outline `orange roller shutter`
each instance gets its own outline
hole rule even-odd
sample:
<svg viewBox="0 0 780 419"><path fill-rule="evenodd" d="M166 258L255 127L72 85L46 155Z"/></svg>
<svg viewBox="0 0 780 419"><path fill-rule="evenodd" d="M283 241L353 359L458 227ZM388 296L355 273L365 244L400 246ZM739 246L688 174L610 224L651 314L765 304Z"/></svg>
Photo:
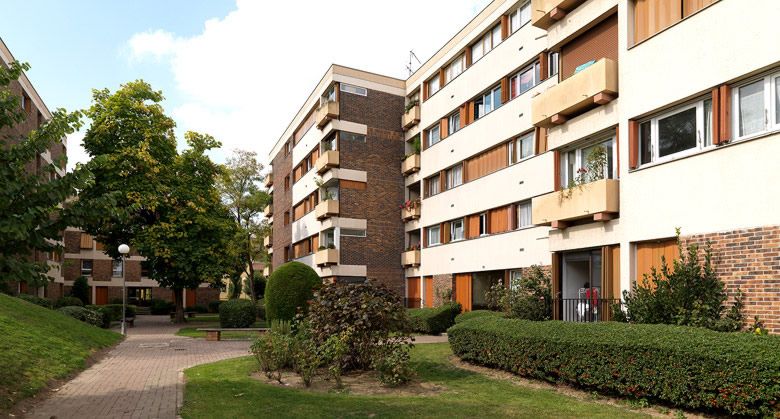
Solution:
<svg viewBox="0 0 780 419"><path fill-rule="evenodd" d="M434 296L435 298L434 292L433 279L430 275L424 278L424 288L425 302L425 306L430 308L434 306Z"/></svg>
<svg viewBox="0 0 780 419"><path fill-rule="evenodd" d="M628 140L629 144L629 168L633 170L638 167L639 153L639 123L634 120L629 120L628 125L629 136Z"/></svg>
<svg viewBox="0 0 780 419"><path fill-rule="evenodd" d="M462 311L465 312L471 311L472 307L472 278L471 274L455 274L455 296L456 302L460 303L462 307Z"/></svg>

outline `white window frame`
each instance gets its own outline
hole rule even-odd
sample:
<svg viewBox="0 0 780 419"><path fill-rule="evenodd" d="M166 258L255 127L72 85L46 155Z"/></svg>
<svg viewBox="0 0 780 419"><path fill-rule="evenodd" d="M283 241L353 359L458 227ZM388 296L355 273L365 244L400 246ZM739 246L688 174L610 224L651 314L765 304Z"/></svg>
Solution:
<svg viewBox="0 0 780 419"><path fill-rule="evenodd" d="M426 133L426 137L427 147L431 147L441 141L440 124L437 124L428 129ZM431 141L434 139L433 132L439 133L435 137L435 141Z"/></svg>
<svg viewBox="0 0 780 419"><path fill-rule="evenodd" d="M436 225L428 227L427 231L428 237L428 247L442 244L441 243L441 233L440 229L441 229L440 225ZM435 235L431 234L435 231L436 233ZM433 240L435 237L435 241Z"/></svg>
<svg viewBox="0 0 780 419"><path fill-rule="evenodd" d="M92 260L86 259L82 259L80 263L80 276L92 276L92 274L94 270L94 261ZM87 272L84 267L84 263L88 261L91 265Z"/></svg>
<svg viewBox="0 0 780 419"><path fill-rule="evenodd" d="M548 75L547 73L548 78L552 78L554 76L558 75L559 71L559 52L549 52L548 55Z"/></svg>
<svg viewBox="0 0 780 419"><path fill-rule="evenodd" d="M650 162L641 162L641 138L639 138L640 146L638 159L641 167L673 160L700 152L707 149L714 147L711 143L707 144L704 111L704 103L711 100L711 96L706 96L695 101L674 108L665 112L639 122L641 134L641 125L650 121L651 140L650 144L651 148L650 158ZM689 110L696 109L696 145L697 146L661 157L660 158L659 135L658 121ZM715 116L714 111L710 121L710 123ZM712 136L712 125L709 128Z"/></svg>
<svg viewBox="0 0 780 419"><path fill-rule="evenodd" d="M447 169L445 173L446 173L445 185L447 190L454 188L463 184L463 164L461 163ZM455 176L456 172L458 175L457 179Z"/></svg>
<svg viewBox="0 0 780 419"><path fill-rule="evenodd" d="M775 72L759 78L754 78L738 84L732 87L732 135L735 141L751 138L765 134L772 131L780 130L780 118L778 118L778 109L777 105L778 97L777 93L778 85L777 77L780 78L780 72ZM739 95L739 89L760 80L763 81L764 123L764 129L754 133L740 136L739 115L740 110Z"/></svg>
<svg viewBox="0 0 780 419"><path fill-rule="evenodd" d="M327 248L331 243L335 248L336 244L336 233L334 227L329 229L325 230L320 233L319 245Z"/></svg>
<svg viewBox="0 0 780 419"><path fill-rule="evenodd" d="M445 71L445 85L449 83L465 71L466 65L465 54L461 54L461 55L446 66Z"/></svg>
<svg viewBox="0 0 780 419"><path fill-rule="evenodd" d="M500 84L495 86L482 95L480 99L481 103L480 105L475 104L477 112L479 113L475 116L475 120L480 119L504 105L502 103L498 106L496 106L495 99L497 95L500 102L501 96L498 92L502 89ZM490 111L485 111L485 104L487 101L489 97L491 106Z"/></svg>
<svg viewBox="0 0 780 419"><path fill-rule="evenodd" d="M460 114L459 112L456 112L448 116L448 135L451 135L458 131L461 127Z"/></svg>
<svg viewBox="0 0 780 419"><path fill-rule="evenodd" d="M517 229L523 229L533 227L533 223L531 218L532 216L532 200L527 200L517 204ZM520 215L526 207L529 215L528 224L521 224L521 219Z"/></svg>
<svg viewBox="0 0 780 419"><path fill-rule="evenodd" d="M454 220L450 223L451 233L450 231L451 242L455 242L465 240L465 220L462 218ZM460 223L460 228L456 227L456 223Z"/></svg>
<svg viewBox="0 0 780 419"><path fill-rule="evenodd" d="M488 222L487 212L484 212L479 214L479 224L480 230L479 237L483 237L489 235L488 228L489 227Z"/></svg>
<svg viewBox="0 0 780 419"><path fill-rule="evenodd" d="M560 166L561 170L559 174L561 181L562 188L569 188L569 180L573 180L577 175L574 173L568 173L570 153L574 151L575 159L573 167L575 172L579 169L584 167L587 158L584 154L584 150L596 145L603 145L609 142L612 142L612 167L613 171L611 178L607 172L603 179L617 179L619 175L617 171L617 160L618 160L615 135L595 141L590 141L574 148L561 153L561 162Z"/></svg>
<svg viewBox="0 0 780 419"><path fill-rule="evenodd" d="M509 81L509 90L510 88L509 96L510 100L520 96L526 92L530 91L532 89L540 83L541 75L537 76L540 71L540 62L536 62L519 71L512 76ZM520 85L520 76L529 71L531 71L533 81L531 87L521 92ZM517 95L512 96L512 86L516 84L516 89Z"/></svg>
<svg viewBox="0 0 780 419"><path fill-rule="evenodd" d="M428 179L428 189L426 192L429 194L426 196L433 196L437 195L442 192L440 189L441 182L440 178L441 174L436 174ZM435 193L434 191L435 188Z"/></svg>
<svg viewBox="0 0 780 419"><path fill-rule="evenodd" d="M471 46L472 50L472 65L486 55L501 43L501 27L500 23L493 27L485 33ZM482 50L480 55L474 55L474 45L481 45ZM498 35L499 40L498 44L493 42L495 36L496 30Z"/></svg>
<svg viewBox="0 0 780 419"><path fill-rule="evenodd" d="M531 131L528 133L524 134L512 141L512 143L515 143L514 149L517 156L516 162L520 162L534 156L536 152L535 147L535 131ZM522 149L522 143L528 141L531 143L531 151L529 155L523 156Z"/></svg>
<svg viewBox="0 0 780 419"><path fill-rule="evenodd" d="M340 91L348 93L355 94L361 96L367 96L367 89L363 87L353 85L344 83L340 83Z"/></svg>
<svg viewBox="0 0 780 419"><path fill-rule="evenodd" d="M441 85L439 75L437 74L436 76L432 78L427 81L428 89L428 97L432 96L440 90L442 86Z"/></svg>
<svg viewBox="0 0 780 419"><path fill-rule="evenodd" d="M341 227L340 236L349 237L359 237L363 238L368 236L365 229L356 229L342 228Z"/></svg>
<svg viewBox="0 0 780 419"><path fill-rule="evenodd" d="M364 143L366 142L366 135L345 131L339 131L339 136L338 141L344 140L355 141L360 141ZM341 137L344 136L344 138Z"/></svg>
<svg viewBox="0 0 780 419"><path fill-rule="evenodd" d="M121 260L112 260L112 277L115 278L120 278L124 276L124 261L120 259ZM117 273L116 264L119 263L119 269Z"/></svg>
<svg viewBox="0 0 780 419"><path fill-rule="evenodd" d="M517 8L509 15L510 29L510 34L513 34L528 23L530 22L531 18L531 4L530 0L522 4ZM523 22L519 21L522 16L521 9L526 9L528 14L528 19Z"/></svg>

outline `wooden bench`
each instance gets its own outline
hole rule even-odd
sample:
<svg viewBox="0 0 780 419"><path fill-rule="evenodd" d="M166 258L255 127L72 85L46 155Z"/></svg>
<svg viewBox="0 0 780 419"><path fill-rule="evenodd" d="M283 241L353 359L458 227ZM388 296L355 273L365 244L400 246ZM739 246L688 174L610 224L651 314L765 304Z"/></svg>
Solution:
<svg viewBox="0 0 780 419"><path fill-rule="evenodd" d="M267 328L198 328L197 331L206 331L206 341L221 341L221 332L257 332L260 334L268 332L271 329Z"/></svg>

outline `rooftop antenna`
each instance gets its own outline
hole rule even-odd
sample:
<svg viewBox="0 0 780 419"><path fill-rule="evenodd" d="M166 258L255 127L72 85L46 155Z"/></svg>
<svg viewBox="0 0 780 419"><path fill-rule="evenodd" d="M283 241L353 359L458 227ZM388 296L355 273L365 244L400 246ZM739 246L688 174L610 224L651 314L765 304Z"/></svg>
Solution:
<svg viewBox="0 0 780 419"><path fill-rule="evenodd" d="M407 66L406 67L409 72L409 76L410 76L414 73L413 66L413 59L416 60L418 65L422 63L421 62L414 52L412 51L414 50L410 50L409 53L409 62Z"/></svg>

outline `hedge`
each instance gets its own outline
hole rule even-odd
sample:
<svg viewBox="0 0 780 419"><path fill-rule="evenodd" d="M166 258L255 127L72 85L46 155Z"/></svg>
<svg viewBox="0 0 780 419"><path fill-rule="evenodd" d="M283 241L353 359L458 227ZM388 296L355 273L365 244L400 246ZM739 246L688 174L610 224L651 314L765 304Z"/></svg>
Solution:
<svg viewBox="0 0 780 419"><path fill-rule="evenodd" d="M211 313L218 313L221 302L220 300L216 300L214 301L210 301L208 304L208 311Z"/></svg>
<svg viewBox="0 0 780 419"><path fill-rule="evenodd" d="M89 305L84 307L94 310L101 310L106 311L109 315L111 321L121 321L122 313L122 304L107 304L105 305ZM136 305L127 305L125 313L127 317L136 317Z"/></svg>
<svg viewBox="0 0 780 419"><path fill-rule="evenodd" d="M265 291L264 300L267 320L284 320L291 321L295 316L299 308L306 311L308 307L308 301L313 298L314 290L319 288L322 284L322 280L312 268L305 264L298 262L288 262L275 269L270 276Z"/></svg>
<svg viewBox="0 0 780 419"><path fill-rule="evenodd" d="M430 334L439 334L445 332L448 328L454 324L455 318L461 311L461 305L456 302L451 302L439 307L433 308L408 309L408 314L410 318L411 328L415 332Z"/></svg>
<svg viewBox="0 0 780 419"><path fill-rule="evenodd" d="M91 325L98 327L103 327L105 323L106 314L98 311L88 309L81 306L66 306L58 309L59 312L63 314Z"/></svg>
<svg viewBox="0 0 780 419"><path fill-rule="evenodd" d="M472 310L474 311L465 312L460 314L455 317L454 322L456 324L469 320L473 318L488 316L497 317L505 317L505 314L501 312L488 310Z"/></svg>
<svg viewBox="0 0 780 419"><path fill-rule="evenodd" d="M48 299L22 293L18 295L18 298L39 306L51 309L53 305L52 301Z"/></svg>
<svg viewBox="0 0 780 419"><path fill-rule="evenodd" d="M220 326L223 328L243 328L250 327L255 323L256 317L256 309L254 305L250 300L240 299L233 299L222 302L219 307L219 312Z"/></svg>
<svg viewBox="0 0 780 419"><path fill-rule="evenodd" d="M61 297L55 301L54 306L56 308L66 307L71 306L78 306L80 307L84 305L82 301L78 298L69 296Z"/></svg>
<svg viewBox="0 0 780 419"><path fill-rule="evenodd" d="M528 377L547 380L610 394L646 399L683 408L724 412L734 415L771 415L780 413L777 403L780 398L780 336L757 336L745 333L721 333L704 329L678 326L616 323L612 322L590 323L575 323L555 321L537 322L484 316L457 324L448 330L449 342L454 353L467 361L512 372Z"/></svg>

